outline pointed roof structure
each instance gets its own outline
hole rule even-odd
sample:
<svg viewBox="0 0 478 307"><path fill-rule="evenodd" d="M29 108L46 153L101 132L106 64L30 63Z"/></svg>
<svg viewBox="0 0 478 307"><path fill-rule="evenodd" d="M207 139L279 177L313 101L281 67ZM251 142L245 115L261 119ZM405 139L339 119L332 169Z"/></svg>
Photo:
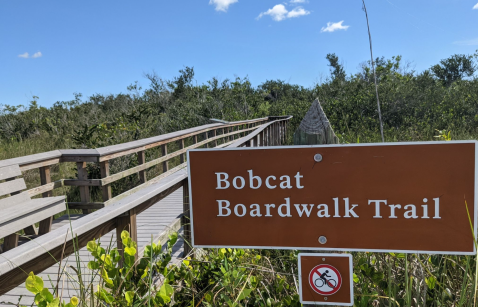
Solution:
<svg viewBox="0 0 478 307"><path fill-rule="evenodd" d="M322 108L318 99L313 101L311 106L305 115L294 135L294 145L330 144L334 144L339 143L338 139L335 135L328 119Z"/></svg>

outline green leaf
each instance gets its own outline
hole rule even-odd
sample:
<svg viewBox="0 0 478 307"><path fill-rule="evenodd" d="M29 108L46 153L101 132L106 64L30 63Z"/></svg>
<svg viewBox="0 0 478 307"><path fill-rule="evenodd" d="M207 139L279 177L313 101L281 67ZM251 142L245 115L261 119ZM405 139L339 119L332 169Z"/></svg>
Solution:
<svg viewBox="0 0 478 307"><path fill-rule="evenodd" d="M91 261L88 263L88 267L90 270L94 270L99 269L100 265L95 261Z"/></svg>
<svg viewBox="0 0 478 307"><path fill-rule="evenodd" d="M87 250L90 252L95 252L97 248L97 246L98 246L96 241L94 240L87 242Z"/></svg>
<svg viewBox="0 0 478 307"><path fill-rule="evenodd" d="M133 247L126 247L124 250L126 254L131 255L129 256L134 256L136 253L136 249Z"/></svg>
<svg viewBox="0 0 478 307"><path fill-rule="evenodd" d="M239 301L244 299L248 297L252 291L252 289L244 289L237 298L236 301Z"/></svg>
<svg viewBox="0 0 478 307"><path fill-rule="evenodd" d="M51 303L53 300L53 296L50 292L48 288L43 288L41 292L40 293L43 299L49 303Z"/></svg>
<svg viewBox="0 0 478 307"><path fill-rule="evenodd" d="M44 284L42 278L38 276L34 275L34 274L32 271L27 278L25 284L27 290L35 294L36 294L42 291Z"/></svg>
<svg viewBox="0 0 478 307"><path fill-rule="evenodd" d="M170 247L175 246L173 245L177 242L178 236L177 232L175 232L170 235L169 234L169 239L168 246Z"/></svg>
<svg viewBox="0 0 478 307"><path fill-rule="evenodd" d="M125 296L125 298L128 304L128 306L131 306L133 302L134 296L135 295L134 291L128 291L124 294Z"/></svg>
<svg viewBox="0 0 478 307"><path fill-rule="evenodd" d="M121 239L124 240L131 237L130 236L130 235L128 231L124 230L123 230L121 234Z"/></svg>
<svg viewBox="0 0 478 307"><path fill-rule="evenodd" d="M60 303L60 299L58 298L53 299L49 304L48 302L47 307L59 307Z"/></svg>
<svg viewBox="0 0 478 307"><path fill-rule="evenodd" d="M435 288L436 284L436 278L433 276L431 276L425 279L427 285L430 290L431 288L431 290Z"/></svg>
<svg viewBox="0 0 478 307"><path fill-rule="evenodd" d="M174 290L173 289L169 284L163 284L158 293L157 291L157 296L159 299L161 303L166 304L170 302L171 301L171 297L173 293Z"/></svg>
<svg viewBox="0 0 478 307"><path fill-rule="evenodd" d="M359 280L358 276L354 273L353 274L353 281L356 283L360 282L359 281Z"/></svg>

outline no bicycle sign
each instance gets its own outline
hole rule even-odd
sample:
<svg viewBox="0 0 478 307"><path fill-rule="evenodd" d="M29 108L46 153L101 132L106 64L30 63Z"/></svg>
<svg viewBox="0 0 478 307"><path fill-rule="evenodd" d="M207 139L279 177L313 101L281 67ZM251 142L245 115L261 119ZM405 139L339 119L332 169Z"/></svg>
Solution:
<svg viewBox="0 0 478 307"><path fill-rule="evenodd" d="M308 253L301 253L298 255L299 271L299 288L300 302L304 304L333 305L353 306L353 275L352 256L349 254L330 254Z"/></svg>
<svg viewBox="0 0 478 307"><path fill-rule="evenodd" d="M200 149L188 151L188 157L192 236L192 244L196 247L225 247L360 251L379 251L416 252L471 255L475 253L472 228L476 234L476 166L476 141L456 141L452 142L433 142L271 147L220 149Z"/></svg>

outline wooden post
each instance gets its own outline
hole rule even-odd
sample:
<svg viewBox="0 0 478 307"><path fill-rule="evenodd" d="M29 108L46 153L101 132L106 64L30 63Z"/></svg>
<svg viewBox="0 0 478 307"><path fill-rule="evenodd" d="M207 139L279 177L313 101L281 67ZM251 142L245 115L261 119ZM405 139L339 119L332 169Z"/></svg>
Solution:
<svg viewBox="0 0 478 307"><path fill-rule="evenodd" d="M51 231L51 228L53 220L53 216L51 216L41 221L40 220L38 234L41 235L45 234ZM40 173L41 185L45 185L46 184L51 183L51 181L50 166L44 166L39 169ZM51 197L53 193L51 192L53 191L48 191L43 193L42 192L42 197Z"/></svg>
<svg viewBox="0 0 478 307"><path fill-rule="evenodd" d="M124 252L124 246L121 239L121 234L124 229L129 232L130 236L133 241L138 242L137 230L136 215L135 209L131 209L123 215L116 218L116 227L117 249L122 257ZM123 256L120 261L120 267L123 262ZM135 260L137 260L137 253L135 256Z"/></svg>
<svg viewBox="0 0 478 307"><path fill-rule="evenodd" d="M208 132L205 132L203 135L203 139L206 140L208 139ZM208 148L208 143L206 143L205 146L205 148Z"/></svg>
<svg viewBox="0 0 478 307"><path fill-rule="evenodd" d="M184 139L180 139L182 140L178 140L179 151L180 149L181 151L184 147ZM185 154L181 154L180 157L180 162L181 164L185 162Z"/></svg>
<svg viewBox="0 0 478 307"><path fill-rule="evenodd" d="M196 144L197 142L197 135L194 135L193 138L193 144Z"/></svg>
<svg viewBox="0 0 478 307"><path fill-rule="evenodd" d="M162 156L164 156L168 154L167 144L163 144L161 147L162 151ZM169 165L168 161L164 161L163 164L163 173L167 172L169 169Z"/></svg>
<svg viewBox="0 0 478 307"><path fill-rule="evenodd" d="M216 132L215 128L212 132L213 132L213 137L216 137L217 132ZM218 143L217 145L217 140L218 139L214 140L214 147L217 147Z"/></svg>
<svg viewBox="0 0 478 307"><path fill-rule="evenodd" d="M226 134L225 133L225 128L222 128L222 135ZM223 143L226 143L226 138L224 137L225 138L221 138L223 139Z"/></svg>
<svg viewBox="0 0 478 307"><path fill-rule="evenodd" d="M100 162L100 164L101 178L105 178L109 176L110 176L109 164L109 160L108 160ZM112 192L110 184L109 184L102 186L102 196L103 202L105 202L112 198Z"/></svg>
<svg viewBox="0 0 478 307"><path fill-rule="evenodd" d="M140 165L145 163L146 162L145 155L145 151L139 151L137 156L138 164ZM141 170L143 171L139 171L139 177L141 184L145 183L147 181L147 177L146 170Z"/></svg>
<svg viewBox="0 0 478 307"><path fill-rule="evenodd" d="M19 235L15 233L13 233L4 238L3 248L3 252L5 252L14 248L18 246L18 243Z"/></svg>
<svg viewBox="0 0 478 307"><path fill-rule="evenodd" d="M183 214L181 218L181 224L183 229L184 243L184 250L183 257L190 253L191 249L191 235L190 220L189 197L189 189L188 180L184 180L183 183Z"/></svg>
<svg viewBox="0 0 478 307"><path fill-rule="evenodd" d="M87 180L88 178L87 172L86 169L86 162L76 162L77 165L78 179L83 180ZM89 203L90 201L89 187L87 186L81 186L79 187L80 191L81 202L85 203ZM92 210L90 209L83 209L83 214L87 214L92 212Z"/></svg>

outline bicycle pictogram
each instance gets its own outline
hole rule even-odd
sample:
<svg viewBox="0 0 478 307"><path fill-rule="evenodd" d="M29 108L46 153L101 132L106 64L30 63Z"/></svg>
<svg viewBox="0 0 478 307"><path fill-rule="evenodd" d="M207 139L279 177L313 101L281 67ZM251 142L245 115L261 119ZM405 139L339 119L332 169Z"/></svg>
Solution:
<svg viewBox="0 0 478 307"><path fill-rule="evenodd" d="M326 264L322 264L317 266L312 269L309 275L309 282L313 290L318 293L322 295L330 295L334 294L339 290L342 283L342 278L339 271L334 267L330 265Z"/></svg>

